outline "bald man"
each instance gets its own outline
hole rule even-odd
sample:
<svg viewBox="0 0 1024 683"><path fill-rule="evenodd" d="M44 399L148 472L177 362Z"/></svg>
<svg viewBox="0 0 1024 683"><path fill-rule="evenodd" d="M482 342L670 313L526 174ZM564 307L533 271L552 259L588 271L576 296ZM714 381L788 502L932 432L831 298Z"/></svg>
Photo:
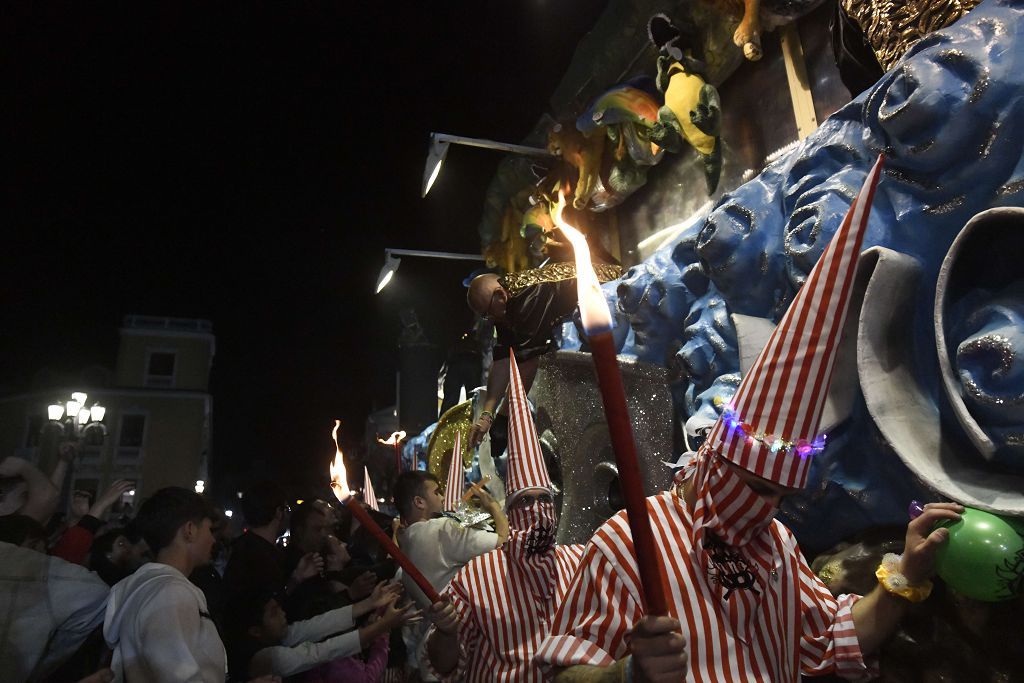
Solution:
<svg viewBox="0 0 1024 683"><path fill-rule="evenodd" d="M540 356L556 348L555 331L572 316L577 304L576 266L572 263L555 263L542 267L505 275L483 274L471 281L467 297L468 306L479 316L494 323L497 331L497 339L487 385L487 394L480 417L472 427L469 436L471 445L475 447L492 428L499 402L506 392L509 380L509 349L514 350L525 389L528 393L536 374ZM622 277L622 270L619 266L597 263L595 267L599 280L603 283Z"/></svg>

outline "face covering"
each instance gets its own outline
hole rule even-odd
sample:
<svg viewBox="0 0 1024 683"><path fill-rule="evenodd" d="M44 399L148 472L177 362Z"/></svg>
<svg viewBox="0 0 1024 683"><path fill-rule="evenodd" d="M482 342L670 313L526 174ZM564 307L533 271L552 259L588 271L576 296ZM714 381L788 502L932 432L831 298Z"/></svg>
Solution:
<svg viewBox="0 0 1024 683"><path fill-rule="evenodd" d="M701 536L705 532L711 532L725 545L735 548L742 548L764 532L774 519L777 509L746 485L733 469L728 466L723 458L713 451L703 449L697 456L694 474L694 483L696 490L696 502L693 513L695 530Z"/></svg>
<svg viewBox="0 0 1024 683"><path fill-rule="evenodd" d="M696 498L693 511L694 549L702 552L709 580L719 588L721 597L728 607L731 621L738 628L754 614L763 584L771 568L772 556L769 528L776 512L775 508L752 490L726 462L714 451L702 448L697 455L693 471Z"/></svg>
<svg viewBox="0 0 1024 683"><path fill-rule="evenodd" d="M548 599L554 591L556 579L555 532L557 528L557 516L552 502L534 502L526 507L514 507L508 511L510 530L510 537L504 548L510 562L510 578L539 599Z"/></svg>
<svg viewBox="0 0 1024 683"><path fill-rule="evenodd" d="M508 516L510 529L519 532L517 540L523 555L528 557L546 553L554 547L557 524L557 516L552 502L535 502L526 507L514 507L508 511Z"/></svg>

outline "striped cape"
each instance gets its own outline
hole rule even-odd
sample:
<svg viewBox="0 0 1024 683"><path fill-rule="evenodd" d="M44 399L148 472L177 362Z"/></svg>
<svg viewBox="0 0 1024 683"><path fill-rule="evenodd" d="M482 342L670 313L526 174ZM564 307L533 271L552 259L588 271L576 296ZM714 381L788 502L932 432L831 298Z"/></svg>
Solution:
<svg viewBox="0 0 1024 683"><path fill-rule="evenodd" d="M772 569L759 580L758 608L746 612L743 622L732 624L723 601L723 587L711 581L692 544L692 521L683 501L670 491L647 499L655 540L662 559L671 616L680 619L687 644L689 671L686 680L712 683L800 681L800 676L834 672L847 678L869 677L855 633L851 607L860 596L845 595L835 599L806 563L791 532L777 520L766 530L772 555ZM579 664L608 665L628 654L628 632L643 615L634 551L625 512L621 512L600 527L587 546L580 567L556 615L549 635L537 652L535 662L542 667L564 667Z"/></svg>
<svg viewBox="0 0 1024 683"><path fill-rule="evenodd" d="M461 618L462 624L459 635L460 659L456 670L442 679L476 683L480 682L539 683L544 680L540 669L532 663L534 654L547 635L557 607L562 602L584 550L583 545L558 545L549 555L554 590L545 598L533 590L534 582L511 561L507 549L516 539L511 539L510 544L474 559L456 575L444 593L452 602ZM513 530L513 535L525 533Z"/></svg>

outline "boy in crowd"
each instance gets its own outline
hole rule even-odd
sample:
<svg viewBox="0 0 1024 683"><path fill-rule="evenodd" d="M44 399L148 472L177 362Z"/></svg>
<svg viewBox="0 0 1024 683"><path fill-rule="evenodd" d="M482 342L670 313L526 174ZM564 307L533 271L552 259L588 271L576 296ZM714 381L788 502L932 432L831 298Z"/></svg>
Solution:
<svg viewBox="0 0 1024 683"><path fill-rule="evenodd" d="M150 683L193 681L224 682L228 666L224 646L209 613L203 592L186 579L195 568L210 562L214 539L211 529L214 511L201 496L184 488L168 487L158 491L141 506L135 523L153 553L154 561L143 565L133 574L113 587L108 600L103 631L107 644L113 651L112 668L117 679Z"/></svg>

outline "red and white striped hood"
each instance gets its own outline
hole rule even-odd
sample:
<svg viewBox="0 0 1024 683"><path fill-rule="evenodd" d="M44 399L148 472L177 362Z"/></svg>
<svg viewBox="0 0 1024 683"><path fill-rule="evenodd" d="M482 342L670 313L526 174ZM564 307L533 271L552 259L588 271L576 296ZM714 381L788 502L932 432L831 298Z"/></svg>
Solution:
<svg viewBox="0 0 1024 683"><path fill-rule="evenodd" d="M836 351L848 309L857 263L884 157L880 156L871 170L841 225L754 363L744 377L731 403L715 424L708 439L708 446L737 465L763 478L787 487L803 487L806 483L813 455L824 447L824 437L817 433L831 378Z"/></svg>
<svg viewBox="0 0 1024 683"><path fill-rule="evenodd" d="M506 486L506 506L510 507L517 495L527 489L545 489L551 494L552 487L521 377L517 365L514 352L509 353L510 377L507 394L509 421L508 449L509 455Z"/></svg>

